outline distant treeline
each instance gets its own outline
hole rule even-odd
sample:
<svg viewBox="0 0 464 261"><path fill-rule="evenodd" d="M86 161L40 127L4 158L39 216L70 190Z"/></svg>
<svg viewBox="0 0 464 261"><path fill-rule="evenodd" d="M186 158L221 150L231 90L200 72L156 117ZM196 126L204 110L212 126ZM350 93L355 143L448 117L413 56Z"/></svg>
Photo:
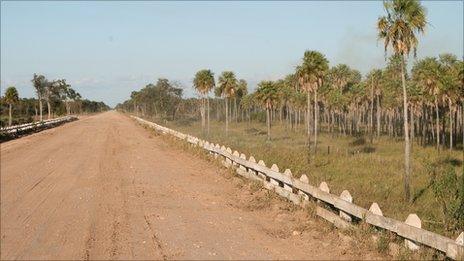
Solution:
<svg viewBox="0 0 464 261"><path fill-rule="evenodd" d="M156 84L149 84L140 90L132 92L130 99L116 107L148 117L159 118L165 120L178 120L187 121L202 120L204 128L208 123L210 117L219 121L225 121L226 129L229 122L249 121L268 122L269 126L277 123L286 125L290 131L307 130L311 136L315 130L341 135L359 135L400 137L404 136L402 105L401 76L401 60L399 56L391 56L385 68L372 70L363 77L359 71L344 64L340 64L330 67L322 54L311 51L305 53L302 65L297 67L295 72L275 81L261 81L254 92L248 93L247 82L230 71L222 72L216 80L211 70L201 70L195 76L193 86L201 98L182 98L181 86L166 79L159 79ZM408 99L409 128L411 139L422 145L434 145L451 148L456 146L462 147L464 131L464 114L463 61L450 54L443 54L438 57L427 57L414 63L411 73L405 74ZM312 64L325 64L317 87L306 79L311 79ZM209 97L209 92L214 92L214 98Z"/></svg>
<svg viewBox="0 0 464 261"><path fill-rule="evenodd" d="M105 111L111 108L103 102L92 101L87 99L82 99L81 95L72 88L70 84L67 84L65 79L61 79L50 81L46 79L43 75L33 75L32 84L37 94L37 98L20 98L17 89L13 86L6 88L0 100L0 126L4 126L13 125L36 121L44 119L43 115L45 114L47 118L53 118L59 116L72 114L91 113Z"/></svg>

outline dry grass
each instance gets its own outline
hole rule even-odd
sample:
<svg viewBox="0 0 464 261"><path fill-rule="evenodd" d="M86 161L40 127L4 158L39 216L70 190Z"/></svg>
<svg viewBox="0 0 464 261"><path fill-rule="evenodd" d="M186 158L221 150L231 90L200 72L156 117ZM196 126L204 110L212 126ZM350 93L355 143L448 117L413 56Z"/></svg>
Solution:
<svg viewBox="0 0 464 261"><path fill-rule="evenodd" d="M223 145L228 146L249 156L253 155L257 160L262 159L269 166L276 163L282 171L287 168L291 169L295 177L305 174L310 178L310 184L316 185L325 180L329 185L332 193L339 194L345 189L349 190L354 199L354 203L367 208L374 202L378 203L385 215L400 220L405 220L408 214L417 213L421 219L423 228L443 234L454 238L458 235L457 231L446 231L442 222L443 218L439 204L434 198L433 193L429 187L429 175L426 168L426 162L441 162L454 166L459 175L462 175L462 168L463 156L462 151L437 151L431 147L424 148L416 144L413 145L411 186L415 201L411 204L405 201L403 195L402 177L403 171L403 141L384 137L374 140L373 144L369 143L368 138L358 137L337 137L324 133L320 134L319 138L317 155L308 156L304 130L294 131L287 130L284 126L272 126L272 142L266 142L265 124L230 123L229 134L226 138L224 131L224 122L212 122L209 138L202 134L201 127L197 121L191 125L184 125L174 122L167 122L168 127Z"/></svg>

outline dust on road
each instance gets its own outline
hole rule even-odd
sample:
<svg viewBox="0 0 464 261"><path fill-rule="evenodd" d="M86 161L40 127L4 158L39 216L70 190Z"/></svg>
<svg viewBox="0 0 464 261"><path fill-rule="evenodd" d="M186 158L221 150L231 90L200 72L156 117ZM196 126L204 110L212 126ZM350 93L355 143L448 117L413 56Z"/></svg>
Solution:
<svg viewBox="0 0 464 261"><path fill-rule="evenodd" d="M249 188L250 184L236 177L232 177L210 162L174 147L163 137L143 128L124 115L112 111L79 120L59 127L1 144L1 259L171 259L371 259L381 257L373 251L360 246L319 220L309 217L305 211L290 208L285 202L272 198L267 192Z"/></svg>

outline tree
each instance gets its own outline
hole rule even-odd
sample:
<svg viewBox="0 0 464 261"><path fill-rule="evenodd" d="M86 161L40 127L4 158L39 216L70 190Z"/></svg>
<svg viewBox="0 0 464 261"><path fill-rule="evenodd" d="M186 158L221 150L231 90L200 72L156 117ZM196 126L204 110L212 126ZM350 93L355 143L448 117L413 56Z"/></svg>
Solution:
<svg viewBox="0 0 464 261"><path fill-rule="evenodd" d="M369 130L371 138L371 144L372 142L373 133L374 129L373 125L374 113L374 103L376 103L377 121L377 136L380 136L380 101L381 89L380 84L382 75L382 71L379 69L372 69L366 77L367 84L370 86L370 109L369 126Z"/></svg>
<svg viewBox="0 0 464 261"><path fill-rule="evenodd" d="M218 89L217 93L220 93L223 98L224 98L225 104L225 113L226 119L225 117L226 127L225 131L227 137L228 133L228 123L229 119L228 114L228 108L229 98L234 96L237 88L237 80L235 74L231 71L225 71L219 76L218 81Z"/></svg>
<svg viewBox="0 0 464 261"><path fill-rule="evenodd" d="M12 124L12 106L18 102L19 100L19 98L17 90L14 86L11 86L6 89L4 97L5 103L9 105L9 118L8 125L11 126Z"/></svg>
<svg viewBox="0 0 464 261"><path fill-rule="evenodd" d="M63 93L67 87L66 80L64 79L58 79L51 81L52 82L46 80L45 83L44 99L45 99L47 103L48 115L48 119L52 118L51 117L52 107L52 101L56 100L60 100Z"/></svg>
<svg viewBox="0 0 464 261"><path fill-rule="evenodd" d="M241 79L239 81L238 79L236 94L235 93L235 98L240 102L243 97L248 94L248 85L246 81L247 80ZM238 115L236 115L236 123L238 120ZM237 105L236 107L236 114L237 112ZM242 115L243 117L243 114Z"/></svg>
<svg viewBox="0 0 464 261"><path fill-rule="evenodd" d="M326 74L329 69L329 62L322 53L315 51L307 51L304 53L303 62L299 67L297 72L300 77L303 87L307 93L308 118L310 114L310 93L313 92L314 94L314 151L316 154L317 147L318 115L319 108L318 107L318 90L323 84L323 80ZM309 122L308 124L308 130L310 127ZM310 131L308 131L308 136L310 135ZM309 136L308 138L308 145L309 143Z"/></svg>
<svg viewBox="0 0 464 261"><path fill-rule="evenodd" d="M197 72L193 81L194 87L199 93L201 96L201 104L202 128L204 133L205 125L205 110L207 110L207 133L209 136L210 124L210 119L209 98L208 93L213 89L215 85L214 74L210 70L204 69ZM207 104L205 101L205 95L207 100Z"/></svg>
<svg viewBox="0 0 464 261"><path fill-rule="evenodd" d="M384 40L385 55L389 46L391 46L395 54L400 55L402 59L401 66L401 72L403 95L403 114L405 146L405 163L404 190L406 199L410 201L412 200L409 181L410 175L410 144L408 126L408 104L405 75L405 62L411 51L416 55L418 41L416 34L424 32L427 22L425 9L418 0L395 0L391 1L384 1L384 9L388 15L379 17L377 24L378 32L378 38Z"/></svg>
<svg viewBox="0 0 464 261"><path fill-rule="evenodd" d="M442 97L444 103L448 103L449 115L449 149L452 150L453 148L453 125L454 123L453 116L456 109L454 105L456 104L459 96L459 88L463 88L460 81L459 76L459 62L456 56L452 54L447 53L439 55L439 61L442 73Z"/></svg>
<svg viewBox="0 0 464 261"><path fill-rule="evenodd" d="M267 135L267 140L270 141L271 139L271 119L270 115L271 111L273 108L274 104L278 101L279 97L278 91L274 82L270 81L263 81L258 84L258 88L255 94L256 99L266 110Z"/></svg>
<svg viewBox="0 0 464 261"><path fill-rule="evenodd" d="M45 90L47 83L47 82L46 78L42 75L40 75L34 74L33 79L31 80L33 84L34 89L35 88L38 99L39 104L40 120L41 122L43 119L42 113L43 111L43 103L42 103L44 95L45 95Z"/></svg>
<svg viewBox="0 0 464 261"><path fill-rule="evenodd" d="M442 72L439 64L436 58L431 57L427 57L415 63L415 64L412 70L412 76L414 81L434 99L434 103L436 115L436 143L437 149L439 149L440 141L440 131L439 124L440 120L439 115L439 105L440 97L442 93Z"/></svg>

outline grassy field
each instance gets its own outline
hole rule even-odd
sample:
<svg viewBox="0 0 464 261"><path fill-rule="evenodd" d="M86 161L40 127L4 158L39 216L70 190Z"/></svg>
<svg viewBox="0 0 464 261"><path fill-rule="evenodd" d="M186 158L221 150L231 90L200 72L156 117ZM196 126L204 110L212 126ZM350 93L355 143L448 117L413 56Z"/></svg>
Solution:
<svg viewBox="0 0 464 261"><path fill-rule="evenodd" d="M446 167L453 168L459 177L462 173L463 153L461 149L450 152L446 150L439 152L432 147L422 147L417 144L413 144L413 151L411 184L414 200L412 204L405 201L403 195L402 177L403 171L403 141L384 137L377 139L371 144L367 137L338 137L322 132L319 138L317 156L308 158L308 151L305 144L306 138L303 126L297 131L286 130L285 126L274 125L272 129L272 142L266 141L266 128L264 124L254 123L231 123L229 127L229 136L225 137L224 122L211 122L209 138L202 134L200 122L187 123L183 122L163 122L165 126L230 147L248 156L253 155L257 160L263 159L268 167L275 163L282 171L288 167L296 178L303 174L307 175L312 185L317 185L324 180L328 183L332 193L339 194L345 189L349 190L356 204L368 208L373 202L377 202L385 215L400 220L405 220L409 213L415 213L422 219L422 227L453 238L457 237L463 227L446 228L441 204L436 198L430 184L431 177L430 170L431 163L437 165L439 174Z"/></svg>

